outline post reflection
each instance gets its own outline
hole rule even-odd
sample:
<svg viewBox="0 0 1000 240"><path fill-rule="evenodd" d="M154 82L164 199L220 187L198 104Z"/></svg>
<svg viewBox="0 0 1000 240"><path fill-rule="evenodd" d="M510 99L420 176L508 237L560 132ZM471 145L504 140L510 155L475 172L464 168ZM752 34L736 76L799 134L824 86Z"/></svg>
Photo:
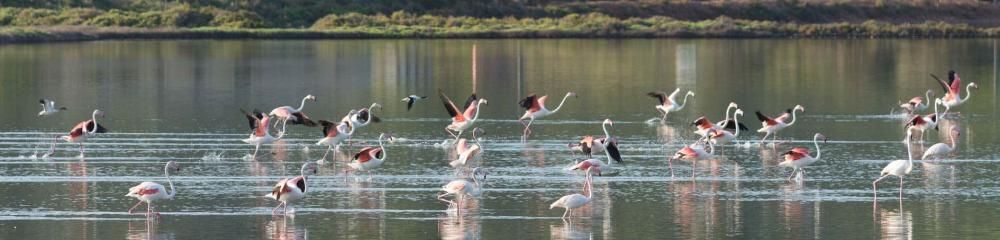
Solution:
<svg viewBox="0 0 1000 240"><path fill-rule="evenodd" d="M898 208L894 210L890 209L879 209L876 215L878 216L878 222L880 229L880 235L881 239L913 239L913 229L912 216L911 212L904 209L902 199L899 202Z"/></svg>
<svg viewBox="0 0 1000 240"><path fill-rule="evenodd" d="M125 239L132 240L171 240L176 238L173 232L158 232L159 219L153 218L145 218L145 221L128 221L128 227ZM86 236L85 234L80 236Z"/></svg>
<svg viewBox="0 0 1000 240"><path fill-rule="evenodd" d="M280 240L305 240L309 239L308 229L303 224L296 224L294 217L288 216L273 216L270 220L265 223L264 230L265 238Z"/></svg>
<svg viewBox="0 0 1000 240"><path fill-rule="evenodd" d="M563 221L559 223L554 222L550 227L550 239L594 239L593 232L593 220L588 218L589 219L579 219L575 221Z"/></svg>
<svg viewBox="0 0 1000 240"><path fill-rule="evenodd" d="M451 240L468 239L482 239L482 232L481 221L479 217L470 217L469 215L461 216L454 214L449 214L449 215L440 219L437 225L441 239Z"/></svg>

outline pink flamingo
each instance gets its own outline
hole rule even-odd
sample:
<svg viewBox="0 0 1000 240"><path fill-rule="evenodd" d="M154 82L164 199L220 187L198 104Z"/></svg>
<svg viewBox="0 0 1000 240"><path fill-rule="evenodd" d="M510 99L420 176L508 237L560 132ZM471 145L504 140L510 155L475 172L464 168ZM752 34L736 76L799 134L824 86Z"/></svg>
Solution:
<svg viewBox="0 0 1000 240"><path fill-rule="evenodd" d="M740 128L742 128L737 120L738 116L742 116L744 112L740 109L737 109L733 117L733 123L730 125L734 126L735 133L730 132L725 130L723 126L716 125L719 129L708 128L706 134L707 138L715 145L720 145L725 144L731 142L736 139L739 135Z"/></svg>
<svg viewBox="0 0 1000 240"><path fill-rule="evenodd" d="M935 113L922 116L918 114L913 116L907 123L906 128L907 132L918 131L920 132L920 142L923 142L924 138L924 134L927 129L933 129L937 130L938 121L939 119L938 110L937 106L941 104L941 99L935 99L934 109ZM908 133L907 137L912 137L912 135ZM912 141L912 139L907 139L906 141Z"/></svg>
<svg viewBox="0 0 1000 240"><path fill-rule="evenodd" d="M568 91L558 106L554 109L550 110L544 105L548 95L538 97L535 93L519 101L519 105L527 111L517 120L525 127L523 134L522 140L526 140L531 133L530 127L533 121L536 119L551 115L559 111L568 97L572 96L576 97L576 93ZM525 118L529 120L527 123L524 122Z"/></svg>
<svg viewBox="0 0 1000 240"><path fill-rule="evenodd" d="M264 196L281 202L272 210L272 215L277 215L276 210L280 207L282 207L282 214L286 214L288 203L297 201L303 199L307 193L307 176L317 174L317 165L313 162L308 162L303 164L300 170L300 176L289 179L288 178L282 179L275 185L271 193Z"/></svg>
<svg viewBox="0 0 1000 240"><path fill-rule="evenodd" d="M269 130L269 125L271 118L255 108L251 114L242 109L240 109L248 120L250 127L253 131L250 136L242 141L246 143L255 145L255 149L251 157L255 157L258 152L261 145L271 143L281 138L280 134L277 138L270 135Z"/></svg>
<svg viewBox="0 0 1000 240"><path fill-rule="evenodd" d="M373 109L377 107L381 110L382 106L377 103L372 103L369 107L360 109L355 112L344 117L341 121L350 121L352 126L356 128L362 128L373 122L377 123L382 121L376 116L372 113Z"/></svg>
<svg viewBox="0 0 1000 240"><path fill-rule="evenodd" d="M657 111L662 113L661 124L665 124L667 115L671 112L674 112L682 110L686 104L688 96L694 97L695 93L689 90L685 95L682 103L678 104L675 99L676 99L676 95L680 92L680 88L676 88L669 96L664 92L650 92L646 94L649 96L658 99L658 104L654 107Z"/></svg>
<svg viewBox="0 0 1000 240"><path fill-rule="evenodd" d="M573 149L578 149L589 157L592 157L593 153L599 153L603 151L608 151L612 159L622 164L623 161L619 151L617 139L611 136L608 130L608 126L613 126L613 122L609 119L605 119L602 126L605 136L601 138L595 138L589 135L584 137L579 143L579 147Z"/></svg>
<svg viewBox="0 0 1000 240"><path fill-rule="evenodd" d="M457 160L450 162L449 165L455 168L460 168L468 166L473 165L475 160L481 157L483 151L482 146L477 136L477 132L482 134L483 130L479 128L474 128L472 134L472 138L475 142L475 144L469 144L465 138L461 138L456 144L456 151L459 155Z"/></svg>
<svg viewBox="0 0 1000 240"><path fill-rule="evenodd" d="M147 207L146 216L148 217L154 215L159 216L159 213L154 211L153 202L164 200L171 200L175 196L176 191L170 177L171 173L178 173L181 169L179 164L173 161L170 161L165 164L164 171L165 177L170 187L170 191L168 193L165 187L159 183L151 182L143 182L135 186L130 188L128 193L124 196L133 197L139 200L135 205L128 210L128 214L132 214L134 209L142 203L146 203Z"/></svg>
<svg viewBox="0 0 1000 240"><path fill-rule="evenodd" d="M451 206L455 207L459 214L461 214L461 210L464 206L464 197L479 197L482 193L482 186L477 177L481 174L484 181L486 180L487 172L477 167L472 170L472 182L465 179L460 179L454 180L442 187L441 191L444 191L445 193L438 195L438 200L448 203ZM443 198L450 195L454 195L456 199L455 201L445 199Z"/></svg>
<svg viewBox="0 0 1000 240"><path fill-rule="evenodd" d="M671 172L671 177L674 177L674 171L672 167L672 160L692 160L692 178L694 178L695 174L694 168L697 166L697 160L710 160L715 158L714 151L714 146L711 142L707 142L710 150L706 152L703 147L696 144L687 145L683 148L677 151L674 156L668 159L669 168Z"/></svg>
<svg viewBox="0 0 1000 240"><path fill-rule="evenodd" d="M817 153L815 157L810 156L808 148L797 147L783 154L785 160L777 165L784 167L794 168L788 178L789 182L797 171L804 174L804 167L812 164L819 160L821 156L821 152L818 143L821 138L825 142L827 141L826 137L819 133L814 134L814 143Z"/></svg>
<svg viewBox="0 0 1000 240"><path fill-rule="evenodd" d="M764 115L759 111L755 112L759 120L762 121L762 128L758 129L757 132L763 132L767 134L761 140L766 140L769 135L774 135L772 141L776 141L778 131L788 127L794 124L796 120L796 111L804 111L804 107L800 105L796 105L793 109L789 109L779 117L773 119L768 117ZM792 121L786 122L790 116Z"/></svg>
<svg viewBox="0 0 1000 240"><path fill-rule="evenodd" d="M946 93L942 99L942 104L946 109L942 115L947 115L950 109L950 108L959 106L965 102L971 95L971 88L978 88L977 84L971 81L966 87L966 94L965 98L960 98L960 92L961 80L959 76L955 71L952 70L948 72L948 83L932 74L929 74L940 83Z"/></svg>
<svg viewBox="0 0 1000 240"><path fill-rule="evenodd" d="M581 194L572 194L561 197L550 205L550 209L553 209L557 207L560 207L565 209L562 219L567 219L571 212L576 209L586 205L592 200L592 182L591 169L588 169L586 174L585 183L585 187L584 191L588 194L585 196Z"/></svg>
<svg viewBox="0 0 1000 240"><path fill-rule="evenodd" d="M703 116L700 117L693 122L692 123L697 129L695 133L702 136L706 136L707 129L724 130L729 130L734 131L738 128L745 131L750 130L744 125L736 122L734 118L730 118L730 109L737 109L737 111L742 112L742 111L738 109L738 105L734 102L730 102L726 109L725 119L713 124L707 117Z"/></svg>
<svg viewBox="0 0 1000 240"><path fill-rule="evenodd" d="M380 167L384 161L384 160L387 155L383 143L383 138L386 138L390 143L394 141L393 136L383 133L378 137L378 147L365 147L353 156L354 161L348 164L355 170L368 172L370 181L372 179L371 170Z"/></svg>
<svg viewBox="0 0 1000 240"><path fill-rule="evenodd" d="M345 121L338 124L336 123L324 120L319 121L323 127L322 131L325 136L317 142L316 145L325 145L329 147L321 159L325 159L329 152L335 148L339 149L340 144L353 135L355 128L349 121ZM355 110L351 110L349 114L353 114Z"/></svg>
<svg viewBox="0 0 1000 240"><path fill-rule="evenodd" d="M916 96L906 103L903 103L899 106L911 113L914 113L920 111L927 110L928 106L927 102L925 102L925 99L920 96ZM925 93L926 101L929 102L933 94L932 90L928 89Z"/></svg>
<svg viewBox="0 0 1000 240"><path fill-rule="evenodd" d="M286 125L290 120L292 124L301 124L310 127L316 126L316 123L307 117L302 111L304 107L305 102L308 100L316 101L316 97L312 95L307 95L301 102L300 106L297 108L293 108L289 106L284 106L278 107L272 110L269 115L272 116L276 116L278 120L282 121L282 127L279 136L283 136L286 129ZM275 127L277 126L277 122L274 121Z"/></svg>
<svg viewBox="0 0 1000 240"><path fill-rule="evenodd" d="M478 120L480 105L484 104L488 104L486 99L479 99L474 92L468 99L462 109L458 108L450 98L448 97L439 89L439 95L445 107L452 119L452 123L445 127L446 132L455 137L455 141L457 141L463 132L474 124Z"/></svg>
<svg viewBox="0 0 1000 240"><path fill-rule="evenodd" d="M97 123L96 117L99 116L104 117L105 115L103 111L99 110L94 110L91 119L80 122L73 127L68 135L56 137L55 141L60 139L72 143L78 143L80 148L80 158L84 157L85 150L83 144L87 139L96 135L96 133L106 133L108 130L103 126ZM48 153L44 154L43 157L47 157L54 153L54 149L56 141L53 142Z"/></svg>

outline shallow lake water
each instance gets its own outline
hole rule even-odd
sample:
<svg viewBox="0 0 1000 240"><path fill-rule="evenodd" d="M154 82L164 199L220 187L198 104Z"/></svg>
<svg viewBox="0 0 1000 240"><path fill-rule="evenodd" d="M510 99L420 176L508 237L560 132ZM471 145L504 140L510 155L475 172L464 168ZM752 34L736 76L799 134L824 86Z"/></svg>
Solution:
<svg viewBox="0 0 1000 240"><path fill-rule="evenodd" d="M997 111L997 42L993 40L563 40L132 41L0 45L0 173L0 239L228 239L433 238L460 239L619 238L867 239L951 238L996 239L1000 233L993 219L1000 213ZM246 158L254 147L240 141L250 132L239 108L268 110L285 105L296 107L306 94L317 95L317 101L306 103L304 111L314 119L338 119L349 111L377 101L385 107L374 112L384 121L359 129L349 144L330 156L310 180L309 197L292 204L296 213L283 217L270 214L277 202L263 197L279 178L295 176L303 162L319 160L326 148L314 144L321 136L321 129L290 125L284 140L263 147L257 159ZM956 125L961 131L955 156L941 161L917 161L900 200L897 177L881 182L875 201L871 184L889 161L908 158L899 103L932 89L941 97L941 89L928 73L944 76L950 68L959 72L963 82L977 82L970 99L940 123L941 132L928 131L926 143L910 145L915 156L934 143L948 141L947 130ZM456 177L449 163L456 155L440 144L451 136L443 130L450 120L436 95L438 88L460 103L472 90L488 100L476 125L484 129L482 167L489 171L481 198L470 200L461 216L436 199L441 187ZM584 178L563 169L582 157L566 147L584 135L602 135L601 120L613 119L612 134L619 139L624 160L615 175L594 177L593 201L569 221L560 220L563 210L548 208L560 196L580 192ZM730 101L739 103L750 131L741 132L738 145L719 146L716 160L674 162L675 177L671 177L666 158L698 138L689 122L702 115L719 121ZM178 193L175 199L158 203L159 220L125 212L136 200L125 196L129 187L143 181L163 182L163 163L177 160L184 169L173 177ZM42 158L55 136L66 133L96 107L108 113L97 121L111 130L85 142L86 156L78 159L78 145L60 142L51 157ZM808 167L802 183L785 181L791 170L777 166L784 152L795 146L814 148L810 138L817 132L828 136L820 161ZM547 105L552 109L567 91L577 92L557 114L533 122L533 135L522 144L519 99L533 93L551 95ZM379 132L392 133L398 140L386 146L387 160L370 181L365 173L345 171L347 159L362 147L374 145ZM761 144L754 110L774 115L797 104L804 106L795 124L779 134L780 145ZM669 114L666 125L645 123L659 115L646 91L670 91L677 87L697 93L681 111ZM37 117L39 97L51 98L70 109L48 117ZM408 111L400 99L411 94L431 96Z"/></svg>

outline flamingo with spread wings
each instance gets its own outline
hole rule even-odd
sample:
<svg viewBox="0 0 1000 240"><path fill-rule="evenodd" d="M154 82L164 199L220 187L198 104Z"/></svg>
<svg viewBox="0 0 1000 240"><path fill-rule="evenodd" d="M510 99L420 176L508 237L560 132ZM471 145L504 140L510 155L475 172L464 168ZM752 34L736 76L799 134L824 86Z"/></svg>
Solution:
<svg viewBox="0 0 1000 240"><path fill-rule="evenodd" d="M471 127L478 119L480 111L480 105L484 104L488 104L486 99L479 98L475 93L471 94L465 104L461 109L456 106L452 100L439 89L439 95L452 121L452 123L445 127L446 132L455 137L455 141L457 141L465 130Z"/></svg>

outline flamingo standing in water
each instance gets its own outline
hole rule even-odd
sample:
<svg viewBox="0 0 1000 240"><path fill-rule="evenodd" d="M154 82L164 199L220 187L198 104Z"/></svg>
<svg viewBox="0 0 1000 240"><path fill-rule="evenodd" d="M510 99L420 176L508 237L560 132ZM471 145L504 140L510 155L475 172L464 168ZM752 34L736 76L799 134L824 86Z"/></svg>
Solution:
<svg viewBox="0 0 1000 240"><path fill-rule="evenodd" d="M545 102L548 96L546 95L539 97L535 94L533 94L519 101L519 105L527 111L517 120L525 127L523 134L522 140L526 140L531 133L530 127L535 119L542 118L553 114L559 111L568 97L572 96L576 97L576 93L568 91L558 106L554 109L550 110L545 106ZM524 119L528 119L528 123L525 123Z"/></svg>
<svg viewBox="0 0 1000 240"><path fill-rule="evenodd" d="M135 205L128 210L128 214L132 214L133 210L142 203L146 203L147 207L146 216L148 217L153 215L160 216L153 206L153 201L170 200L175 196L176 191L170 177L171 173L179 172L181 168L179 164L173 161L170 161L165 164L164 171L165 177L170 187L170 191L168 193L165 187L159 183L151 182L143 182L135 186L130 188L128 193L124 196L133 197L139 200Z"/></svg>
<svg viewBox="0 0 1000 240"><path fill-rule="evenodd" d="M269 115L275 117L282 122L282 127L279 136L283 136L286 129L286 125L290 120L292 124L301 124L310 127L316 126L316 123L307 117L302 111L304 105L307 100L316 101L316 97L312 95L307 95L301 102L300 106L297 108L293 108L289 106L284 106L278 107L272 110ZM277 126L277 121L273 123Z"/></svg>
<svg viewBox="0 0 1000 240"><path fill-rule="evenodd" d="M956 107L962 105L971 95L971 88L978 88L977 84L973 82L969 83L966 88L966 96L961 99L960 92L961 79L955 71L952 70L948 72L948 82L946 82L935 75L929 74L940 83L946 93L942 99L942 105L945 106L945 112L941 115L947 115L951 107Z"/></svg>
<svg viewBox="0 0 1000 240"><path fill-rule="evenodd" d="M427 98L427 96L423 96L411 95L407 97L402 99L401 102L406 102L407 104L407 111L408 111L412 108L413 104L419 100L421 100Z"/></svg>
<svg viewBox="0 0 1000 240"><path fill-rule="evenodd" d="M923 116L919 115L914 115L907 123L906 127L907 132L918 131L920 132L920 142L923 142L924 138L924 134L927 129L933 129L937 130L938 121L939 119L937 106L941 104L941 99L935 99L934 110L935 113ZM912 135L908 133L907 137L912 137ZM913 139L907 139L903 141L910 141Z"/></svg>
<svg viewBox="0 0 1000 240"><path fill-rule="evenodd" d="M599 153L603 151L608 151L612 159L620 163L623 161L619 151L617 138L613 138L608 131L608 126L613 126L613 122L609 119L605 119L602 126L605 136L601 138L595 138L592 136L584 136L582 140L579 143L579 147L573 149L578 149L589 157L592 157L592 153Z"/></svg>
<svg viewBox="0 0 1000 240"><path fill-rule="evenodd" d="M710 150L706 152L703 146L696 144L687 145L683 148L679 150L675 153L673 157L668 158L668 165L671 173L671 177L674 177L674 171L672 167L672 160L692 160L692 179L695 175L695 169L698 160L710 160L715 158L714 151L714 145L710 142L708 142L708 146Z"/></svg>
<svg viewBox="0 0 1000 240"><path fill-rule="evenodd" d="M381 110L382 106L377 103L372 103L368 108L364 108L357 110L352 114L349 114L342 119L342 121L350 121L352 126L356 128L362 128L373 122L377 123L382 121L376 116L372 113L373 109L377 107Z"/></svg>
<svg viewBox="0 0 1000 240"><path fill-rule="evenodd" d="M325 145L329 147L321 159L325 159L329 152L335 148L339 149L339 145L347 139L352 136L355 130L350 121L345 121L340 123L336 123L324 120L319 120L320 123L323 127L322 131L324 137L317 142L316 145ZM349 114L353 114L355 110L351 110Z"/></svg>
<svg viewBox="0 0 1000 240"><path fill-rule="evenodd" d="M945 158L954 151L957 147L957 137L961 135L960 128L954 125L951 129L950 137L952 142L950 146L944 143L937 143L933 145L925 151L922 157L923 160L928 160L929 158L938 159Z"/></svg>
<svg viewBox="0 0 1000 240"><path fill-rule="evenodd" d="M579 194L572 194L561 197L550 205L550 209L553 209L557 207L560 207L565 209L562 219L567 219L571 212L576 209L586 205L592 200L592 178L590 169L588 169L586 174L584 190L587 194L586 196Z"/></svg>
<svg viewBox="0 0 1000 240"><path fill-rule="evenodd" d="M246 143L255 145L255 149L251 157L254 158L258 152L261 145L271 143L281 138L281 133L277 138L270 135L269 130L269 125L272 118L255 109L251 114L242 109L240 109L248 120L250 127L253 131L250 136L242 141Z"/></svg>
<svg viewBox="0 0 1000 240"><path fill-rule="evenodd" d="M464 201L465 197L473 197L473 198L481 196L482 192L482 186L477 177L481 174L484 181L485 181L487 173L479 167L472 169L472 182L465 179L460 179L454 180L442 187L443 194L438 195L439 200L447 203L451 206L455 206L455 207L459 214L464 206ZM454 195L457 200L448 200L443 197Z"/></svg>
<svg viewBox="0 0 1000 240"><path fill-rule="evenodd" d="M307 176L317 174L317 165L313 162L308 162L303 164L300 170L300 176L296 177L290 179L286 178L279 180L277 184L273 187L272 192L264 196L281 202L272 210L272 215L277 215L277 209L281 206L283 211L282 214L286 214L288 203L297 201L303 199L307 193Z"/></svg>
<svg viewBox="0 0 1000 240"><path fill-rule="evenodd" d="M390 143L394 141L393 136L383 133L378 137L378 147L365 147L353 156L354 161L348 165L355 170L368 172L370 181L372 179L371 170L380 167L384 161L384 160L387 155L383 143L383 138L386 138Z"/></svg>
<svg viewBox="0 0 1000 240"><path fill-rule="evenodd" d="M658 104L654 107L657 111L662 113L661 124L665 124L666 119L667 115L671 112L675 112L683 109L686 104L688 96L694 97L695 93L689 90L685 95L682 103L678 105L675 99L681 88L676 88L669 96L664 92L651 92L647 93L648 96L653 97L658 99Z"/></svg>
<svg viewBox="0 0 1000 240"><path fill-rule="evenodd" d="M929 102L933 94L932 90L928 89L925 93L925 98L920 97L922 96L916 96L906 103L903 103L899 106L911 113L927 110L928 106L927 102L925 102L925 99Z"/></svg>
<svg viewBox="0 0 1000 240"><path fill-rule="evenodd" d="M749 130L746 126L735 121L735 119L730 117L730 109L736 109L741 112L735 102L731 102L726 108L725 119L713 124L707 117L703 116L700 117L693 122L692 123L697 129L695 133L702 136L706 136L707 129L725 130L736 131L737 127L738 128L745 131Z"/></svg>
<svg viewBox="0 0 1000 240"><path fill-rule="evenodd" d="M477 132L480 133L485 132L479 128L474 128L472 134L472 138L475 142L475 144L468 144L468 140L461 138L456 144L456 151L459 155L457 160L450 162L449 165L455 168L460 168L469 166L474 164L477 159L481 158L482 152L483 151L482 146L477 136Z"/></svg>
<svg viewBox="0 0 1000 240"><path fill-rule="evenodd" d="M707 129L709 130L706 134L709 140L714 145L720 145L729 143L736 139L739 135L740 128L737 118L743 115L743 111L741 109L737 109L734 114L732 126L734 126L735 133L732 133L723 129ZM716 125L722 128L722 126Z"/></svg>
<svg viewBox="0 0 1000 240"><path fill-rule="evenodd" d="M97 123L97 116L105 117L104 111L98 110L94 110L91 119L80 122L71 129L69 135L59 136L55 140L61 139L67 142L74 143L78 143L80 147L80 153L79 157L83 159L85 150L84 149L83 142L91 137L96 136L96 133L106 133L108 130L103 126ZM42 158L47 157L54 153L55 141L54 140L48 153L44 154Z"/></svg>
<svg viewBox="0 0 1000 240"><path fill-rule="evenodd" d="M796 111L804 111L804 107L800 105L796 105L793 109L789 109L779 117L773 119L768 117L764 115L759 111L755 112L759 120L762 121L762 128L758 129L757 132L763 132L767 134L761 140L766 140L769 135L774 135L772 142L777 140L777 132L794 124L796 120ZM786 123L786 122L790 116L791 121Z"/></svg>
<svg viewBox="0 0 1000 240"><path fill-rule="evenodd" d="M58 109L55 105L55 101L47 99L40 99L39 101L42 106L42 111L39 112L38 116L47 116L52 115L59 112L60 111L67 110L67 108L65 107L58 107Z"/></svg>
<svg viewBox="0 0 1000 240"><path fill-rule="evenodd" d="M783 154L785 160L777 165L784 167L789 167L794 168L788 178L790 182L793 175L794 176L796 172L804 173L804 167L813 164L821 158L821 151L817 142L821 139L825 142L827 141L826 137L819 133L814 134L814 143L817 153L815 157L810 156L808 148L797 147Z"/></svg>
<svg viewBox="0 0 1000 240"><path fill-rule="evenodd" d="M903 178L911 172L913 168L913 158L910 144L909 140L905 143L907 146L908 160L896 160L891 162L886 166L882 170L878 179L873 182L873 190L874 196L877 200L877 183L887 177L891 175L899 177L900 183L899 189L900 199L902 199L903 193ZM912 132L908 132L907 135L912 134Z"/></svg>
<svg viewBox="0 0 1000 240"><path fill-rule="evenodd" d="M464 105L463 109L459 109L449 97L447 97L439 88L439 95L445 107L452 119L452 123L445 127L445 131L455 137L455 141L458 140L463 132L474 124L478 119L481 104L487 104L487 99L480 99L474 92L469 98Z"/></svg>

